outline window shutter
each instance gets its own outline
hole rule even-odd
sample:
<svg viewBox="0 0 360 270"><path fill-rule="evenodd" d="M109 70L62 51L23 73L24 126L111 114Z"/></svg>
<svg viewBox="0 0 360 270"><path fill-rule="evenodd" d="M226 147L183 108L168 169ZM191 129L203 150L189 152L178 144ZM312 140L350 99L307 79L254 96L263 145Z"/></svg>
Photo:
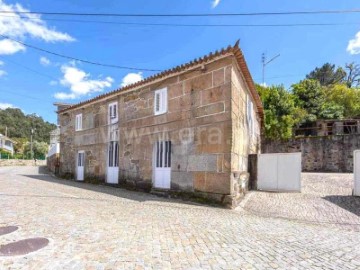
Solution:
<svg viewBox="0 0 360 270"><path fill-rule="evenodd" d="M110 124L116 123L118 120L118 113L117 106L118 106L117 102L113 102L108 105L108 120Z"/></svg>
<svg viewBox="0 0 360 270"><path fill-rule="evenodd" d="M160 105L161 107L161 94L160 92L156 92L155 95L155 113L159 113L161 108Z"/></svg>
<svg viewBox="0 0 360 270"><path fill-rule="evenodd" d="M165 89L160 89L155 91L154 102L154 111L155 115L161 114L167 112L168 101L167 100L167 88L163 88Z"/></svg>
<svg viewBox="0 0 360 270"><path fill-rule="evenodd" d="M167 111L167 90L166 88L162 90L162 105L161 112L163 112L163 113Z"/></svg>
<svg viewBox="0 0 360 270"><path fill-rule="evenodd" d="M249 111L250 113L249 106L249 97L247 94L246 99L246 108L247 112L246 110L246 115L248 123L250 122Z"/></svg>
<svg viewBox="0 0 360 270"><path fill-rule="evenodd" d="M252 130L252 134L254 134L255 130L254 119L255 121L254 112L253 104L251 101L251 119L252 127L251 125Z"/></svg>
<svg viewBox="0 0 360 270"><path fill-rule="evenodd" d="M81 130L82 128L82 114L78 114L77 116L76 114L75 121L75 130Z"/></svg>

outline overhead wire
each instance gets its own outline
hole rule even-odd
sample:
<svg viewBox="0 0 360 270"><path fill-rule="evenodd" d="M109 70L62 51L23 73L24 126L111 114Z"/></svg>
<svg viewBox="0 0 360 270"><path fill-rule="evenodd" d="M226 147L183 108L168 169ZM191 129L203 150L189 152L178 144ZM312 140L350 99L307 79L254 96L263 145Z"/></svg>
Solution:
<svg viewBox="0 0 360 270"><path fill-rule="evenodd" d="M177 27L299 27L306 26L304 27L311 26L341 26L356 25L360 25L360 23L355 22L331 23L291 23L269 24L192 24L170 23L154 23L132 22L106 21L94 20L86 20L66 19L62 19L46 18L42 17L41 20L47 21L70 22L78 23L111 24L118 25L141 26L154 26ZM19 16L20 18L28 20L37 20L39 19L29 17ZM17 16L9 16L0 14L0 17L17 18Z"/></svg>
<svg viewBox="0 0 360 270"><path fill-rule="evenodd" d="M269 12L255 12L233 13L192 13L166 14L154 13L150 14L134 13L88 13L66 12L60 12L38 11L16 11L16 13L21 14L51 15L59 16L85 16L108 17L214 17L253 16L271 16L294 15L303 15L326 14L343 14L360 13L360 9L347 9L345 10L315 10L291 11ZM14 11L0 10L0 14L5 14L14 13Z"/></svg>
<svg viewBox="0 0 360 270"><path fill-rule="evenodd" d="M13 41L22 45L26 47L53 55L71 60L73 60L93 65L97 65L98 66L115 68L120 69L134 70L139 71L162 71L158 69L151 69L134 67L124 66L120 66L112 64L106 64L83 59L76 57L66 55L55 52L50 51L33 45L28 44L18 40L2 34L0 34L0 37Z"/></svg>

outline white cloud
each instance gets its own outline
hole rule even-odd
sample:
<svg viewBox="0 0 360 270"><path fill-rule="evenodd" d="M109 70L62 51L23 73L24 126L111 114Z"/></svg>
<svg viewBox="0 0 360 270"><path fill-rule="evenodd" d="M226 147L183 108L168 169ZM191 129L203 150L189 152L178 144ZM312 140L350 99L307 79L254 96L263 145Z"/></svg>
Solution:
<svg viewBox="0 0 360 270"><path fill-rule="evenodd" d="M54 86L58 84L58 82L57 81L53 80L48 83L52 86Z"/></svg>
<svg viewBox="0 0 360 270"><path fill-rule="evenodd" d="M138 72L140 73L129 73L125 76L124 76L122 80L121 87L123 87L137 82L142 80L143 79L142 72Z"/></svg>
<svg viewBox="0 0 360 270"><path fill-rule="evenodd" d="M12 41L8 39L4 39L0 40L0 55L8 55L16 53L20 51L25 51L25 47L23 45L16 42Z"/></svg>
<svg viewBox="0 0 360 270"><path fill-rule="evenodd" d="M14 108L16 107L12 104L8 103L1 103L0 101L0 109L4 110L5 109L10 108Z"/></svg>
<svg viewBox="0 0 360 270"><path fill-rule="evenodd" d="M2 70L0 70L0 77L4 76L8 73L6 71Z"/></svg>
<svg viewBox="0 0 360 270"><path fill-rule="evenodd" d="M78 68L73 64L68 65L64 65L60 68L63 74L63 78L59 81L61 85L70 88L70 93L61 92L55 93L55 98L60 99L73 99L78 98L82 96L88 95L95 92L102 92L106 88L110 87L114 81L111 77L107 77L103 79L96 80L90 79L90 74L88 74Z"/></svg>
<svg viewBox="0 0 360 270"><path fill-rule="evenodd" d="M0 0L0 10L9 12L4 16L0 16L0 34L5 35L11 38L23 40L28 37L37 38L49 42L67 41L68 42L76 40L68 34L57 31L53 28L48 27L45 21L41 20L41 16L34 14L20 14L15 12L28 12L29 10L25 9L19 4L7 4L2 0ZM26 50L24 46L14 41L7 39L2 39L0 42L0 54L12 54Z"/></svg>
<svg viewBox="0 0 360 270"><path fill-rule="evenodd" d="M360 54L360 31L355 35L354 39L351 39L348 44L347 51L351 54Z"/></svg>
<svg viewBox="0 0 360 270"><path fill-rule="evenodd" d="M51 62L48 58L44 57L40 57L40 64L44 66L47 66L51 64Z"/></svg>
<svg viewBox="0 0 360 270"><path fill-rule="evenodd" d="M220 0L213 0L212 3L212 8L214 8L218 6L220 2Z"/></svg>
<svg viewBox="0 0 360 270"><path fill-rule="evenodd" d="M6 71L0 69L0 77L4 76L8 73ZM4 62L2 61L0 61L0 67L4 65Z"/></svg>

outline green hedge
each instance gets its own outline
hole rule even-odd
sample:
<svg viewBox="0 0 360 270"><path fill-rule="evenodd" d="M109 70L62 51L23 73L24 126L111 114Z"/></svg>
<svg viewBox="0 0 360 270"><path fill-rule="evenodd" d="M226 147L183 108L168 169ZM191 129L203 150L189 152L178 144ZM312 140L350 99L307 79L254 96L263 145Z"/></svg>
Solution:
<svg viewBox="0 0 360 270"><path fill-rule="evenodd" d="M22 154L18 154L10 155L12 154L3 150L0 150L0 159L22 159L29 160L31 159L31 155L29 153L28 155ZM35 158L38 160L45 160L45 155L35 155Z"/></svg>

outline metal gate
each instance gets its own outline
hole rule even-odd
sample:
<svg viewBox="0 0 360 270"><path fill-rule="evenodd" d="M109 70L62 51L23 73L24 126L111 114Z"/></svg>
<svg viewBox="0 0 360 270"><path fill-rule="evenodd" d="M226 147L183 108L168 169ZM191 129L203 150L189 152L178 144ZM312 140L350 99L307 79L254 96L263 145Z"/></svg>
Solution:
<svg viewBox="0 0 360 270"><path fill-rule="evenodd" d="M301 191L301 153L277 153L273 154L258 154L258 179L257 186L259 190L278 191Z"/></svg>
<svg viewBox="0 0 360 270"><path fill-rule="evenodd" d="M360 150L355 150L354 153L354 170L353 168L354 174L354 190L353 195L356 196L360 196Z"/></svg>

